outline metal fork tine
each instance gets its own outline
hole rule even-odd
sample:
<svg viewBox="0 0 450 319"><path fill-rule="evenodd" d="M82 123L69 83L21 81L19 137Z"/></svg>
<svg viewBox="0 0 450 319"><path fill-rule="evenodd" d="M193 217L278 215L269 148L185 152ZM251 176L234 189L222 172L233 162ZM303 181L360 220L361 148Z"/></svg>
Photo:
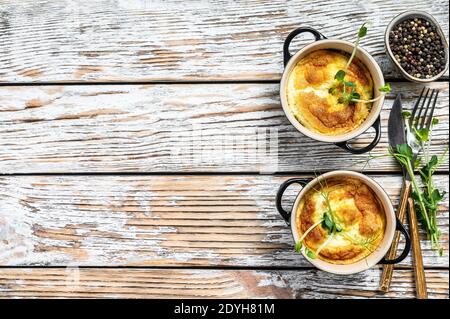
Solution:
<svg viewBox="0 0 450 319"><path fill-rule="evenodd" d="M431 102L432 102L435 91L434 88L431 92L431 94L426 107L425 110L424 114L423 114L422 118L418 118L418 121L420 121L420 125L417 127L420 129L424 128L424 126L428 111L430 108Z"/></svg>
<svg viewBox="0 0 450 319"><path fill-rule="evenodd" d="M425 96L422 101L421 105L418 111L419 111L417 115L414 117L413 122L413 126L418 127L418 124L423 110L428 97L428 93L430 92L430 89L427 89ZM414 120L415 118L415 122Z"/></svg>
<svg viewBox="0 0 450 319"><path fill-rule="evenodd" d="M423 93L424 93L426 89L425 86L422 90L420 95L417 101L416 102L411 115L409 119L409 126L412 126L414 117L416 113L421 100L422 100Z"/></svg>
<svg viewBox="0 0 450 319"><path fill-rule="evenodd" d="M435 107L437 103L437 99L439 92L439 90L436 90L436 93L431 110L431 112L428 118L427 119L425 126L428 130L430 129L434 114Z"/></svg>

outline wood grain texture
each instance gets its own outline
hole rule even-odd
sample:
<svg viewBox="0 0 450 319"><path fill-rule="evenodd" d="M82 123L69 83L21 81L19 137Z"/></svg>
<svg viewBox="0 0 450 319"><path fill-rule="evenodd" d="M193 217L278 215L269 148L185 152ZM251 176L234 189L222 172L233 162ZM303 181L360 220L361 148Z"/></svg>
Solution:
<svg viewBox="0 0 450 319"><path fill-rule="evenodd" d="M411 256L396 267L390 292L385 295L378 291L381 266L350 276L336 276L317 271L294 251L290 230L275 210L274 199L277 187L290 176L242 174L186 175L182 173L239 173L310 172L334 169L361 169L368 155L352 156L333 146L316 142L301 135L289 124L281 109L277 84L268 82L240 84L232 81L278 81L282 72L282 44L288 33L300 25L315 27L327 36L352 41L359 24L369 20L373 24L362 44L378 61L387 79L401 79L384 53L383 35L385 27L392 17L411 7L410 1L299 1L231 1L211 0L195 1L98 0L64 1L0 0L0 83L87 82L203 81L197 84L37 86L0 86L0 174L13 174L0 177L0 297L219 298L413 298L415 294ZM439 209L438 225L442 231L443 257L438 257L421 231L422 252L430 298L449 298L449 204L447 196ZM398 168L391 158L382 158L373 161L366 171L387 173L373 175L397 205L401 181ZM387 153L386 122L394 94L403 93L405 109L411 108L421 89L419 85L395 82L382 113L383 137L373 156ZM440 82L429 85L442 91L436 113L440 121L435 131L434 152L441 152L448 143L449 118L448 83ZM414 8L435 14L448 38L448 2L442 0L430 1L414 1ZM436 179L437 185L449 192L449 176L441 173ZM293 51L312 40L304 38L294 44ZM105 173L118 175L64 175L68 173ZM160 175L119 175L126 172L156 173ZM292 203L294 191L290 190L285 199ZM364 144L370 139L365 135L357 143ZM439 171L449 172L447 161ZM230 266L243 269L225 269Z"/></svg>
<svg viewBox="0 0 450 319"><path fill-rule="evenodd" d="M379 0L367 1L350 1L346 0L328 1L266 1L231 1L209 0L190 2L180 1L112 0L50 1L22 0L24 1L0 1L0 82L74 81L223 80L240 80L279 79L282 72L282 45L285 38L292 30L300 26L313 26L328 37L353 41L358 27L365 21L373 22L368 36L361 45L375 57L387 77L400 77L386 57L383 38L386 26L392 18L401 12L410 9L424 10L436 16L448 38L448 2L444 0L435 1L421 0L412 2L405 0L387 2ZM309 38L299 43L303 44L310 42ZM292 49L300 48L299 44Z"/></svg>
<svg viewBox="0 0 450 319"><path fill-rule="evenodd" d="M404 179L400 194L401 194L397 208L396 213L397 218L404 224L406 224L406 211L408 207L408 199L410 198L411 188L411 181ZM395 264L387 264L383 266L383 271L381 276L380 285L380 290L388 293L392 279ZM389 260L393 259L397 256L398 246L401 236L401 232L396 232L390 247L386 255ZM410 234L413 228L414 227L410 227ZM411 223L408 224L411 225Z"/></svg>
<svg viewBox="0 0 450 319"><path fill-rule="evenodd" d="M414 290L412 270L396 270L391 291L387 294L379 293L377 286L380 274L380 269L372 269L359 274L347 276L337 276L314 270L300 270L296 271L280 270L234 270L150 269L106 269L72 268L60 269L56 268L42 269L4 269L0 270L0 297L17 298L166 298L299 298L414 298ZM448 298L449 273L436 270L427 270L426 274L429 284L430 298Z"/></svg>
<svg viewBox="0 0 450 319"><path fill-rule="evenodd" d="M92 266L229 266L252 267L311 267L301 255L294 253L290 230L275 209L274 198L279 185L290 176L229 175L209 176L90 176L9 176L0 178L0 264L4 266L65 266L69 265ZM424 266L429 267L448 267L449 261L448 244L448 196L439 208L438 224L443 233L442 240L445 255L439 258L437 252L431 250L429 241L425 241L425 234L421 232ZM381 184L391 197L394 203L398 202L402 177L378 175L374 179ZM448 176L442 174L436 178L436 186L448 192ZM293 186L287 193L284 206L288 208L297 189ZM410 267L412 258L408 258L399 267Z"/></svg>
<svg viewBox="0 0 450 319"><path fill-rule="evenodd" d="M0 87L0 136L1 140L0 157L0 173L19 173L116 172L275 172L307 172L334 169L363 169L369 155L352 155L334 145L315 141L299 133L288 121L280 105L278 84L181 84L176 85L112 85ZM382 112L382 138L378 146L372 151L373 155L388 154L387 130L387 120L395 95L400 92L403 96L404 108L411 110L423 86L402 82L393 84L393 93L388 96ZM433 152L442 153L448 142L449 114L448 95L448 83L440 82L428 85L441 90L435 115L440 121L433 133ZM366 170L381 171L399 171L398 164L391 158L385 157L371 161ZM356 144L365 145L372 139L372 133L366 133L357 139ZM448 163L444 163L440 168L448 172Z"/></svg>

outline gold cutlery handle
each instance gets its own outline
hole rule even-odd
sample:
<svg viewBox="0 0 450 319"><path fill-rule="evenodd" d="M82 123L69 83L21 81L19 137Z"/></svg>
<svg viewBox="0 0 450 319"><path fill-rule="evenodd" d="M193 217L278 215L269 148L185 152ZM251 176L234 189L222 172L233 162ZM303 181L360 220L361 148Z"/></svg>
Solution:
<svg viewBox="0 0 450 319"><path fill-rule="evenodd" d="M407 205L411 189L411 182L405 179L402 188L401 199L398 207L397 214L398 219L403 223L405 219ZM388 292L391 284L394 266L392 264L388 264L383 266L383 270L380 283L380 290L384 292ZM396 232L391 246L387 254L387 259L394 259L396 256L398 246L400 239L400 233Z"/></svg>
<svg viewBox="0 0 450 319"><path fill-rule="evenodd" d="M428 299L426 279L425 275L422 255L419 236L418 223L416 213L415 214L414 202L412 198L409 198L408 201L409 215L408 213L409 219L410 234L411 238L414 262L414 270L416 289L416 297L419 299Z"/></svg>

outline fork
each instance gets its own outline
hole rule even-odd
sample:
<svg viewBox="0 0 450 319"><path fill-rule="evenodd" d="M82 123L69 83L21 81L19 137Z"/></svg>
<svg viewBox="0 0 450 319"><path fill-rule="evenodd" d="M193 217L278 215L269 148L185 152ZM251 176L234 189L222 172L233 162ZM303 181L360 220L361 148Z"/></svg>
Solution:
<svg viewBox="0 0 450 319"><path fill-rule="evenodd" d="M429 131L432 121L439 91L434 89L430 90L430 89L424 87L414 107L408 123L407 130L407 140L409 145L412 149L413 153L413 159L412 163L413 167L417 159L421 146L417 141L414 134L411 130L413 127L418 130L425 128ZM433 103L430 114L426 117L431 103ZM428 94L431 90L431 96L428 98ZM422 114L424 108L426 109L422 117ZM422 100L422 103L419 110L419 105ZM426 108L425 105L428 99L428 102ZM419 113L416 115L417 111ZM425 96L423 97L424 92Z"/></svg>
<svg viewBox="0 0 450 319"><path fill-rule="evenodd" d="M415 137L413 129L418 130L425 128L429 130L431 126L432 121L439 91L434 89L424 88L423 89L414 107L407 126L407 141L413 152L413 159L411 164L414 170L415 166L415 163L419 154L421 146ZM415 211L413 199L410 196L408 199L410 234L412 242L412 246L414 262L414 270L416 289L416 297L419 299L424 299L428 298L426 281L422 255L420 244L418 225L417 216Z"/></svg>

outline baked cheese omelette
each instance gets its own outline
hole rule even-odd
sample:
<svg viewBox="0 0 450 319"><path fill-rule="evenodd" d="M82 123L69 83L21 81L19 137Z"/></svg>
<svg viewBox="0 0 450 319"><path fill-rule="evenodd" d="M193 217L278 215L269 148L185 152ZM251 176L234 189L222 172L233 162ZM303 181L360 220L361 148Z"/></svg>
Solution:
<svg viewBox="0 0 450 319"><path fill-rule="evenodd" d="M287 91L287 98L289 107L299 122L308 129L314 132L326 135L342 135L355 129L363 123L370 113L372 103L359 102L347 104L339 101L339 94L332 94L332 89L343 90L342 86L336 88L337 82L334 78L338 70L344 70L350 55L341 51L331 50L316 50L300 60L288 76ZM373 98L373 82L369 71L356 57L346 71L345 81L352 82L356 85L356 92L360 94L360 100L369 100Z"/></svg>
<svg viewBox="0 0 450 319"><path fill-rule="evenodd" d="M297 230L300 236L310 230L302 242L307 248L315 253L319 250L317 258L333 264L350 264L360 261L369 255L378 247L384 236L386 225L386 216L381 204L371 188L358 179L337 177L328 179L307 192L300 201L296 215ZM332 210L340 229L332 234L322 223L311 229L311 227L322 219L329 206ZM325 199L324 194L328 194L328 205Z"/></svg>

